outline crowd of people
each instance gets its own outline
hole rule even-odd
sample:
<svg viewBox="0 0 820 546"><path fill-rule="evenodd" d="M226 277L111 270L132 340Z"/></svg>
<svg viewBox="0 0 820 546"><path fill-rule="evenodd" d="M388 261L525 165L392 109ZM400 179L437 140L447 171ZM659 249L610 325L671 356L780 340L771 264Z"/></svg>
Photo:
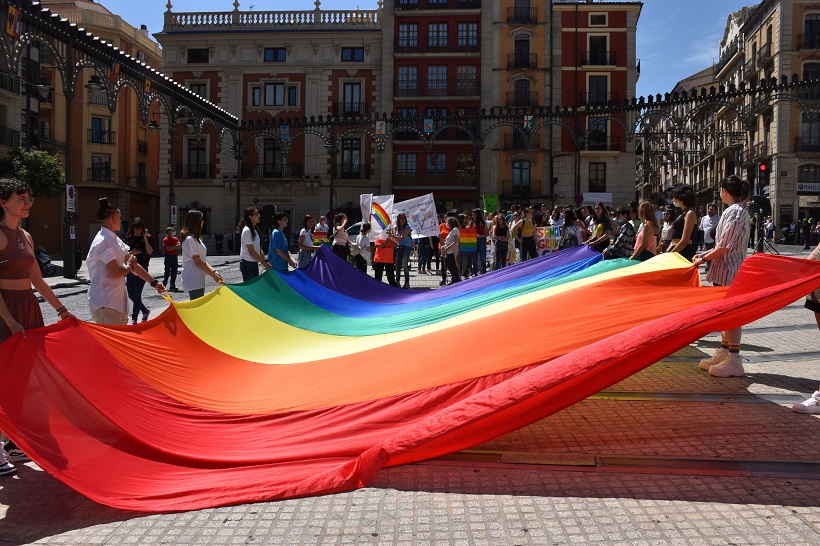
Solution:
<svg viewBox="0 0 820 546"><path fill-rule="evenodd" d="M464 213L455 209L439 216L438 234L413 238L413 227L401 213L392 225L371 239L371 223L364 222L354 240L347 232L347 215L321 216L317 223L311 215L304 215L298 241L297 262L291 256L287 238L288 214L276 213L266 255L263 251L260 211L255 207L245 209L241 226L239 269L244 282L271 268L283 272L308 265L321 244L330 244L335 255L350 261L365 275L371 265L377 281L386 274L389 285L410 288L411 256L417 255L418 274L441 275L440 285L457 283L463 279L507 266L513 252L524 261L538 256L537 233L539 227L560 228L560 249L586 244L610 259L647 260L661 252L675 252L698 265L705 264L707 282L719 287L731 284L747 254L753 222L748 208L749 184L736 176L729 176L721 183L720 198L725 208L720 216L717 203L709 204L705 214L698 218L693 190L684 184L673 189L671 206L645 200L613 209L600 202L580 207L514 206L508 211L486 214L479 208ZM170 279L170 291L177 291L178 255L182 253L181 281L191 300L204 296L207 276L222 285L222 275L207 262L207 248L203 240L204 215L200 210L187 211L179 237L170 225L163 240L164 274L162 282L148 274L148 264L156 244L145 223L136 217L121 240L121 210L102 197L96 214L101 226L90 247L86 261L90 280L88 299L91 316L98 324L127 325L129 298L131 302L131 324L148 321L150 311L141 300L145 283L163 294ZM43 317L33 288L54 308L60 320L74 318L42 278L30 234L20 227L35 202L27 185L15 179L0 179L0 342L27 329L43 326ZM744 375L740 354L741 328L722 332L721 345L712 357L702 360L699 367L718 377L739 377ZM13 463L28 460L25 454L0 432L0 476L15 474ZM792 407L795 412L820 414L820 389L807 400ZM806 301L820 328L820 289ZM805 241L819 243L809 259L820 260L820 227L815 241L811 228L804 230ZM766 239L773 238L773 224L770 217L763 223ZM807 216L802 225L812 227L812 219Z"/></svg>

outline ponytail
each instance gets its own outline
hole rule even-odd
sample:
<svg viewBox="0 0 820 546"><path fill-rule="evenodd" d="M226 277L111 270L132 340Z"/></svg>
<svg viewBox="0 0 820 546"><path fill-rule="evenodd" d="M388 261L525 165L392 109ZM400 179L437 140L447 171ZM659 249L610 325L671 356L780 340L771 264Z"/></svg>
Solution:
<svg viewBox="0 0 820 546"><path fill-rule="evenodd" d="M103 220L119 211L119 210L116 206L109 204L107 197L102 198L98 199L98 205L97 216L98 220Z"/></svg>

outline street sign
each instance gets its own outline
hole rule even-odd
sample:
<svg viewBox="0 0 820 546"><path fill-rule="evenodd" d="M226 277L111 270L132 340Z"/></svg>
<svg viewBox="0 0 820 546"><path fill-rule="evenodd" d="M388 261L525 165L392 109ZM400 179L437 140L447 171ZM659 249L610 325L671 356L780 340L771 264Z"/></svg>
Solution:
<svg viewBox="0 0 820 546"><path fill-rule="evenodd" d="M171 214L170 215L170 224L174 226L178 225L177 224L177 216L178 212L177 207L176 205L171 205L170 210Z"/></svg>
<svg viewBox="0 0 820 546"><path fill-rule="evenodd" d="M76 193L74 185L66 185L66 212L76 212Z"/></svg>

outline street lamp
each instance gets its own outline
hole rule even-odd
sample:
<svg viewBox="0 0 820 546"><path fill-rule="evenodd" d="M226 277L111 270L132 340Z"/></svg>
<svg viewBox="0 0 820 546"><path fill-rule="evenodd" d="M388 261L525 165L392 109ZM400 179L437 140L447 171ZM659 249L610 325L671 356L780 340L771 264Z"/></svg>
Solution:
<svg viewBox="0 0 820 546"><path fill-rule="evenodd" d="M238 141L240 137L238 132L237 137L237 143L228 148L231 155L237 162L236 188L235 219L235 225L238 226L242 218L241 207L241 197L240 192L242 176L242 159L248 155L247 149ZM238 254L240 246L237 241L235 244Z"/></svg>

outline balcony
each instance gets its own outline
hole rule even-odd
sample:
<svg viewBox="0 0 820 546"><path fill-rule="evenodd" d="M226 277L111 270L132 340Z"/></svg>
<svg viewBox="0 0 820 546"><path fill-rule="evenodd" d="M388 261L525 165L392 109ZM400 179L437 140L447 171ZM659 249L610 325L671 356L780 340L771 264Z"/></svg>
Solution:
<svg viewBox="0 0 820 546"><path fill-rule="evenodd" d="M794 145L794 152L799 153L816 153L820 152L820 137L814 136L815 137L807 136L800 136L795 138Z"/></svg>
<svg viewBox="0 0 820 546"><path fill-rule="evenodd" d="M87 180L94 182L100 182L109 183L116 182L116 170L108 167L92 167L87 169Z"/></svg>
<svg viewBox="0 0 820 546"><path fill-rule="evenodd" d="M507 69L537 69L537 54L508 54L508 58Z"/></svg>
<svg viewBox="0 0 820 546"><path fill-rule="evenodd" d="M738 44L739 43L735 42L726 50L720 58L718 62L714 67L714 75L718 75L725 66L734 58L738 51Z"/></svg>
<svg viewBox="0 0 820 546"><path fill-rule="evenodd" d="M0 72L0 89L7 91L16 95L20 95L20 78L15 75L5 72Z"/></svg>
<svg viewBox="0 0 820 546"><path fill-rule="evenodd" d="M770 155L770 148L768 142L760 142L752 146L751 155L751 159L754 160Z"/></svg>
<svg viewBox="0 0 820 546"><path fill-rule="evenodd" d="M537 107L539 102L538 92L521 93L513 92L506 92L506 106L511 107Z"/></svg>
<svg viewBox="0 0 820 546"><path fill-rule="evenodd" d="M586 143L584 149L588 151L621 151L621 140L618 138L609 139L605 138L589 138Z"/></svg>
<svg viewBox="0 0 820 546"><path fill-rule="evenodd" d="M404 172L394 172L393 181L394 187L420 186L427 187L441 187L445 186L450 187L454 186L468 188L475 188L477 184L478 180L477 176L459 175L451 176L446 174L438 173L416 172L412 173Z"/></svg>
<svg viewBox="0 0 820 546"><path fill-rule="evenodd" d="M370 112L368 103L360 102L337 102L335 105L335 115L339 117L350 117L369 116Z"/></svg>
<svg viewBox="0 0 820 546"><path fill-rule="evenodd" d="M478 80L417 80L397 81L394 87L394 97L400 98L415 97L424 97L471 96L478 97L480 93Z"/></svg>
<svg viewBox="0 0 820 546"><path fill-rule="evenodd" d="M816 50L820 49L820 34L800 34L797 38L797 50Z"/></svg>
<svg viewBox="0 0 820 546"><path fill-rule="evenodd" d="M275 164L264 163L260 164L242 164L242 177L245 179L275 179L298 178L302 176L303 168L303 164Z"/></svg>
<svg viewBox="0 0 820 546"><path fill-rule="evenodd" d="M480 52L481 48L480 43L476 40L473 44L468 40L463 43L449 43L446 45L430 45L426 43L421 43L417 40L413 42L406 39L397 39L394 52L398 54L415 54L438 53L475 53Z"/></svg>
<svg viewBox="0 0 820 546"><path fill-rule="evenodd" d="M749 80L756 77L757 73L756 68L754 63L751 59L744 62L743 76L744 80Z"/></svg>
<svg viewBox="0 0 820 546"><path fill-rule="evenodd" d="M139 188L143 189L147 188L147 177L144 175L138 175L134 177L135 183L135 185Z"/></svg>
<svg viewBox="0 0 820 546"><path fill-rule="evenodd" d="M137 149L138 153L143 154L147 154L148 152L148 142L144 140L137 140Z"/></svg>
<svg viewBox="0 0 820 546"><path fill-rule="evenodd" d="M536 149L540 148L540 134L537 133L531 136L531 138L529 142L522 136L516 133L514 134L508 134L504 135L504 142L503 146L504 150L515 150Z"/></svg>
<svg viewBox="0 0 820 546"><path fill-rule="evenodd" d="M395 11L427 9L432 10L459 9L475 9L480 8L480 0L427 0L425 3L418 0L401 0L395 3Z"/></svg>
<svg viewBox="0 0 820 546"><path fill-rule="evenodd" d="M773 60L772 48L771 43L763 44L758 50L757 55L757 67L762 68L774 61Z"/></svg>
<svg viewBox="0 0 820 546"><path fill-rule="evenodd" d="M812 84L812 85L800 88L794 91L794 92L800 99L810 101L816 101L820 100L820 84Z"/></svg>
<svg viewBox="0 0 820 546"><path fill-rule="evenodd" d="M598 106L606 106L612 104L617 104L619 101L619 94L614 92L613 93L601 92L591 92L587 93L579 93L579 105Z"/></svg>
<svg viewBox="0 0 820 546"><path fill-rule="evenodd" d="M16 130L10 128L4 127L0 127L0 146L4 146L8 147L13 148L19 147L20 143L20 132Z"/></svg>
<svg viewBox="0 0 820 546"><path fill-rule="evenodd" d="M536 24L538 21L538 9L533 7L509 7L507 10L507 23L522 24Z"/></svg>
<svg viewBox="0 0 820 546"><path fill-rule="evenodd" d="M617 57L615 51L582 51L582 65L587 66L617 66Z"/></svg>
<svg viewBox="0 0 820 546"><path fill-rule="evenodd" d="M103 130L88 129L87 133L88 135L88 143L105 144L115 144L116 136L116 132L113 131Z"/></svg>
<svg viewBox="0 0 820 546"><path fill-rule="evenodd" d="M370 170L369 165L353 164L332 164L332 171L334 178L338 179L359 180L370 180Z"/></svg>
<svg viewBox="0 0 820 546"><path fill-rule="evenodd" d="M182 179L209 179L213 178L213 164L178 164L176 167L176 177Z"/></svg>
<svg viewBox="0 0 820 546"><path fill-rule="evenodd" d="M521 181L519 180L501 180L500 195L505 196L517 196L524 197L543 196L542 181L538 180Z"/></svg>

